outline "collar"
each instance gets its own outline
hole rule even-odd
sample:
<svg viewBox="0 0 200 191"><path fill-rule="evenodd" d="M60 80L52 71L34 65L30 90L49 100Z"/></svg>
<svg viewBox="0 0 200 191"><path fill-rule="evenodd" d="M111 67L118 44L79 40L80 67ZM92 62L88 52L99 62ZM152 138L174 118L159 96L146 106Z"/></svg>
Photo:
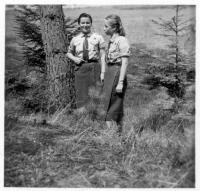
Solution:
<svg viewBox="0 0 200 191"><path fill-rule="evenodd" d="M110 40L110 42L114 42L117 37L119 37L119 34L118 33L114 33Z"/></svg>
<svg viewBox="0 0 200 191"><path fill-rule="evenodd" d="M89 37L94 33L91 32L86 35L88 37ZM80 35L82 38L83 36L84 38L85 34L81 32Z"/></svg>

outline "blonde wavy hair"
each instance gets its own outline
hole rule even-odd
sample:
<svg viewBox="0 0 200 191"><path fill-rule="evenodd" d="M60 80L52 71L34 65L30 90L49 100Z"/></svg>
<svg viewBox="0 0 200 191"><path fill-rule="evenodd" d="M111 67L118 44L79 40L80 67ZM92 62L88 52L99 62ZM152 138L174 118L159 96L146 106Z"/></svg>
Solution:
<svg viewBox="0 0 200 191"><path fill-rule="evenodd" d="M105 19L110 21L110 24L113 29L115 27L116 28L116 32L119 33L120 36L125 36L125 31L122 25L121 19L118 15L113 14L109 15L108 15Z"/></svg>

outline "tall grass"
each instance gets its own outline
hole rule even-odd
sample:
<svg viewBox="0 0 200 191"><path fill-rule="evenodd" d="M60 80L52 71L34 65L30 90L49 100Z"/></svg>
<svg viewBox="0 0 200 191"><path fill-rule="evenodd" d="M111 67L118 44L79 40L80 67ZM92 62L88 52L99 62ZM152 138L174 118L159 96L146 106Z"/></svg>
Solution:
<svg viewBox="0 0 200 191"><path fill-rule="evenodd" d="M94 187L107 188L112 187L135 188L190 187L194 187L194 120L190 118L180 118L180 114L183 108L176 112L165 109L164 105L155 104L155 98L159 98L166 101L167 95L163 92L157 91L141 90L133 91L131 95L131 88L129 94L134 98L130 99L126 99L126 104L123 132L120 138L116 132L117 127L114 124L111 129L108 129L103 121L99 120L102 116L101 109L101 97L93 91L93 97L92 102L84 113L69 113L67 108L48 118L47 124L43 125L40 121L38 117L33 115L28 121L26 117L20 117L18 123L13 128L6 132L5 153L5 186L54 187ZM134 100L129 106L130 100ZM33 123L35 118L37 123Z"/></svg>

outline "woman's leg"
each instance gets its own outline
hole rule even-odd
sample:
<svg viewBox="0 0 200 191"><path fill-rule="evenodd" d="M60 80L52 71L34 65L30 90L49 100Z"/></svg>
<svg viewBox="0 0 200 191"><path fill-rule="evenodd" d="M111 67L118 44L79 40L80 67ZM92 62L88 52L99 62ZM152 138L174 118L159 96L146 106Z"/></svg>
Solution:
<svg viewBox="0 0 200 191"><path fill-rule="evenodd" d="M109 129L110 129L112 125L112 121L106 121L106 124Z"/></svg>

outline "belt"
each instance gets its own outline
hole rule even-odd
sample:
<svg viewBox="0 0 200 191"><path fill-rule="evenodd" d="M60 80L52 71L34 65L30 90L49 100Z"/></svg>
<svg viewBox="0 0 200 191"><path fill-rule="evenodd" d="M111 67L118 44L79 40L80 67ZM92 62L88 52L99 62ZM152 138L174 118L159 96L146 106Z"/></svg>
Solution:
<svg viewBox="0 0 200 191"><path fill-rule="evenodd" d="M85 61L89 63L94 62L98 62L98 60L94 60L92 59L87 61Z"/></svg>
<svg viewBox="0 0 200 191"><path fill-rule="evenodd" d="M107 65L110 66L115 66L113 65L117 66L121 66L121 62L108 62Z"/></svg>
<svg viewBox="0 0 200 191"><path fill-rule="evenodd" d="M89 59L91 60L83 61L82 60L81 64L87 63L98 62L98 60L97 60Z"/></svg>

